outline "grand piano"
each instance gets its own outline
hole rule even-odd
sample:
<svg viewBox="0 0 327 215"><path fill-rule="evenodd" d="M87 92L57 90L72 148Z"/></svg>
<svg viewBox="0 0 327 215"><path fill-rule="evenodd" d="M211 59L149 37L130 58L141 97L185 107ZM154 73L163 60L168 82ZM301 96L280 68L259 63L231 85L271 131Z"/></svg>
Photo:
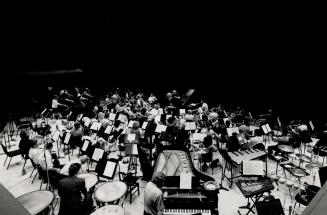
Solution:
<svg viewBox="0 0 327 215"><path fill-rule="evenodd" d="M165 215L180 214L186 215L189 214L218 214L218 190L213 192L206 189L204 189L204 184L210 182L214 182L214 178L200 172L194 167L190 154L186 148L184 148L173 146L167 146L158 152L156 161L153 167L152 175L157 172L162 172L167 176L165 186L162 188L164 193ZM192 189L180 189L180 174L183 172L191 173L192 177Z"/></svg>

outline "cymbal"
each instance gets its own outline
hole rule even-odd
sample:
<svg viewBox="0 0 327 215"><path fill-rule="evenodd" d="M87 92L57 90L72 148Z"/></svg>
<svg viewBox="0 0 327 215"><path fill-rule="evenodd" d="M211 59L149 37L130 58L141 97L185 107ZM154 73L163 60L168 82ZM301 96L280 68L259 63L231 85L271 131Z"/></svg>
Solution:
<svg viewBox="0 0 327 215"><path fill-rule="evenodd" d="M300 160L304 161L309 163L310 161L310 157L306 155L302 154L296 154L297 158L298 156Z"/></svg>
<svg viewBox="0 0 327 215"><path fill-rule="evenodd" d="M296 168L294 168L290 170L294 176L302 177L307 175L306 174L304 170Z"/></svg>
<svg viewBox="0 0 327 215"><path fill-rule="evenodd" d="M278 145L278 148L282 151L289 153L294 151L294 148L292 146L286 145Z"/></svg>
<svg viewBox="0 0 327 215"><path fill-rule="evenodd" d="M309 163L305 165L306 168L310 170L316 168L320 167L319 166L318 164L310 163Z"/></svg>

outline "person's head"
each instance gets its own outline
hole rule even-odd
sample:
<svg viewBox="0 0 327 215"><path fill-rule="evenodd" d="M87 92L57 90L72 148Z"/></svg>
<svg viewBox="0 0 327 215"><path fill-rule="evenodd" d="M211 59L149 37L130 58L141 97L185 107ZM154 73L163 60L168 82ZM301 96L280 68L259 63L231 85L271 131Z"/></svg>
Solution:
<svg viewBox="0 0 327 215"><path fill-rule="evenodd" d="M144 115L146 114L146 108L142 108L141 110L141 114Z"/></svg>
<svg viewBox="0 0 327 215"><path fill-rule="evenodd" d="M160 172L156 172L155 174L154 172L153 178L152 176L151 182L155 184L156 186L160 188L164 186L166 178L166 175L164 173Z"/></svg>
<svg viewBox="0 0 327 215"><path fill-rule="evenodd" d="M69 168L69 176L73 176L77 175L81 167L81 164L77 163L72 163Z"/></svg>
<svg viewBox="0 0 327 215"><path fill-rule="evenodd" d="M139 128L140 127L140 123L137 121L136 120L133 124L133 129L135 130Z"/></svg>
<svg viewBox="0 0 327 215"><path fill-rule="evenodd" d="M74 125L75 130L76 129L79 129L81 124L78 122L77 121Z"/></svg>
<svg viewBox="0 0 327 215"><path fill-rule="evenodd" d="M51 150L53 147L53 146L52 142L47 142L45 146L47 150Z"/></svg>
<svg viewBox="0 0 327 215"><path fill-rule="evenodd" d="M22 131L21 131L20 135L21 139L28 139L29 137L28 133L24 130Z"/></svg>
<svg viewBox="0 0 327 215"><path fill-rule="evenodd" d="M79 158L81 162L81 164L85 164L88 160L89 162L89 157L86 155L84 155Z"/></svg>
<svg viewBox="0 0 327 215"><path fill-rule="evenodd" d="M116 120L114 123L114 127L118 128L120 126L121 122L120 120Z"/></svg>

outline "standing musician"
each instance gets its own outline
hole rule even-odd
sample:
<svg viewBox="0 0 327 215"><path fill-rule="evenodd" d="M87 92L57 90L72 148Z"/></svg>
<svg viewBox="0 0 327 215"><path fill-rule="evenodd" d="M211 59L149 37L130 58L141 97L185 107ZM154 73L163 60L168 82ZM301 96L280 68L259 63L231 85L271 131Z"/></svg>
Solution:
<svg viewBox="0 0 327 215"><path fill-rule="evenodd" d="M144 215L159 215L163 214L163 211L165 207L164 204L164 198L163 193L161 189L164 185L166 176L161 172L156 172L153 176L150 182L147 183L144 190Z"/></svg>
<svg viewBox="0 0 327 215"><path fill-rule="evenodd" d="M85 186L85 179L79 178L77 176L81 167L81 165L82 164L74 163L70 165L69 170L69 177L59 180L58 193L61 199L60 206L59 214L57 215L70 215L72 214L76 215L80 215L84 214L82 202L82 198L81 194L83 194L85 199L87 196L87 190Z"/></svg>

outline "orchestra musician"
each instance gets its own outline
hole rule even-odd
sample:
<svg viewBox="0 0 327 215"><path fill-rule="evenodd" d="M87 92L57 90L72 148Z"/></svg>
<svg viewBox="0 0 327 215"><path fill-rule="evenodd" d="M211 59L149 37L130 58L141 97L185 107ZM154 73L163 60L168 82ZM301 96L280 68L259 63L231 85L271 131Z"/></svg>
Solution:
<svg viewBox="0 0 327 215"><path fill-rule="evenodd" d="M144 192L144 215L159 215L163 214L163 210L165 209L164 202L164 198L163 191L160 189L164 186L165 182L165 177L167 176L161 172L155 172L153 176L151 180L152 181L149 181L145 187Z"/></svg>
<svg viewBox="0 0 327 215"><path fill-rule="evenodd" d="M66 177L60 180L59 183L58 189L58 193L61 199L60 203L60 207L59 214L57 215L69 215L73 214L76 215L80 215L84 214L83 209L82 201L82 197L81 195L82 193L85 199L87 195L87 190L85 186L85 179L81 178L78 178L77 175L79 173L81 166L82 165L78 163L74 163L70 165L69 170L69 177Z"/></svg>

